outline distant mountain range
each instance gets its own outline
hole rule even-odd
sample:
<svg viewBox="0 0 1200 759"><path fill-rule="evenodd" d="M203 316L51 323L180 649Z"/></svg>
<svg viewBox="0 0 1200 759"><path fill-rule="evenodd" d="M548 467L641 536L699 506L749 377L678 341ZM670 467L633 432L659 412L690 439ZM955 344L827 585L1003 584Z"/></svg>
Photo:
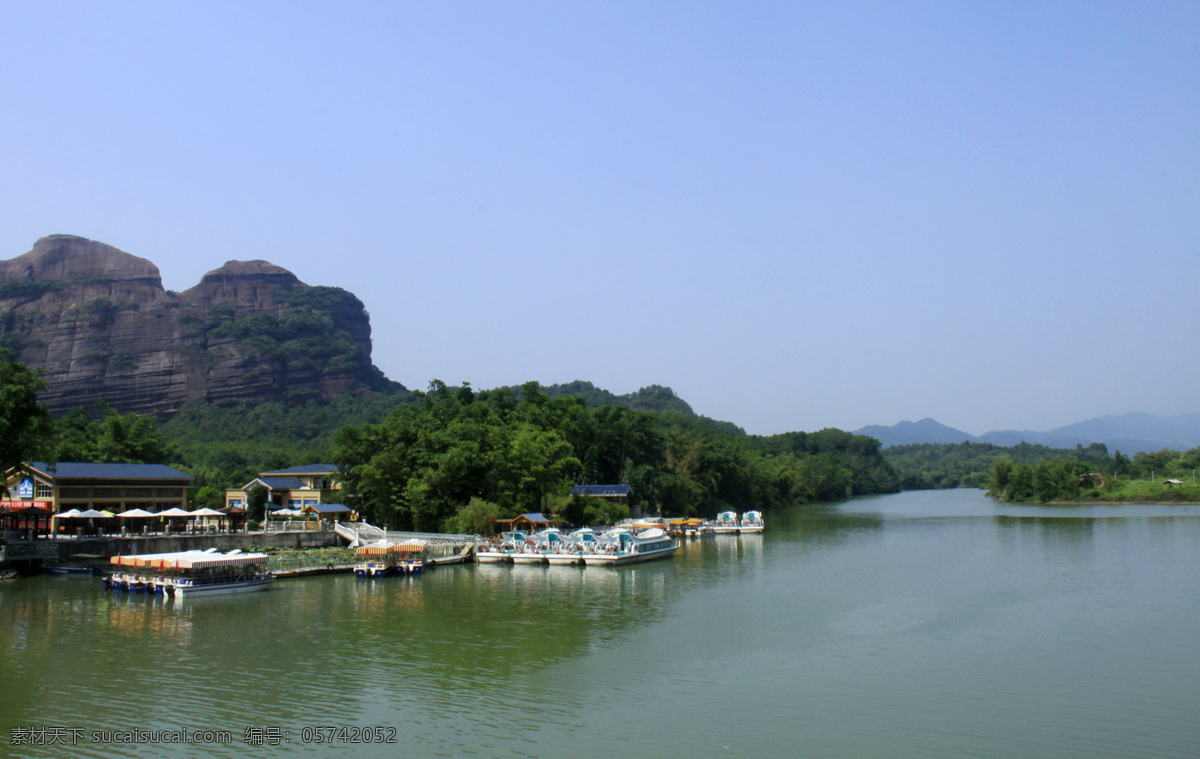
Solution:
<svg viewBox="0 0 1200 759"><path fill-rule="evenodd" d="M944 425L929 417L916 422L904 421L890 427L870 425L854 432L879 439L884 447L922 443L949 443L978 442L1007 447L1026 442L1056 448L1073 448L1077 445L1087 446L1092 443L1105 443L1110 453L1118 450L1128 455L1140 452L1154 452L1166 448L1183 451L1200 446L1200 413L1162 417L1137 412L1118 416L1108 415L1043 432L1031 431L993 431L977 436Z"/></svg>

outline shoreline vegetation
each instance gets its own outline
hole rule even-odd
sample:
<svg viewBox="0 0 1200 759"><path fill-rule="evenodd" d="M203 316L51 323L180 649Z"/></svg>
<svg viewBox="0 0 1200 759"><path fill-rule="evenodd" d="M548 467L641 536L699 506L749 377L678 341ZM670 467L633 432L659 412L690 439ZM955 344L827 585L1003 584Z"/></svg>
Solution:
<svg viewBox="0 0 1200 759"><path fill-rule="evenodd" d="M986 443L967 442L955 444L915 444L885 448L882 454L898 473L904 490L943 489L963 487L981 488L998 501L1017 503L1063 504L1128 503L1200 503L1200 447L1183 452L1167 449L1152 453L1140 452L1131 458L1118 450L1110 453L1102 443L1062 450L1025 442L1008 448Z"/></svg>
<svg viewBox="0 0 1200 759"><path fill-rule="evenodd" d="M1172 451L1163 451L1158 454L1140 454L1132 461L1120 461L1118 452L1105 471L1092 463L1071 459L1053 459L1033 464L1013 464L1008 458L995 461L989 474L987 494L996 500L1015 503L1072 504L1169 504L1200 503L1200 486L1197 482L1196 471L1200 452L1198 448L1183 454ZM1147 466L1151 468L1145 474L1133 471Z"/></svg>
<svg viewBox="0 0 1200 759"><path fill-rule="evenodd" d="M738 426L698 415L668 387L650 386L627 396L616 396L583 381L545 388L536 382L482 391L432 380L427 391L346 393L333 402L259 403L208 405L189 403L169 421L112 408L102 402L54 418L38 397L49 388L45 380L0 346L0 462L6 472L25 461L168 464L193 476L192 507L222 508L225 489L240 487L263 472L315 461L333 461L340 467L341 501L372 524L386 529L485 534L496 521L535 511L571 524L608 524L638 513L672 517L712 517L724 510L759 510L901 490L898 476L882 456L878 439L832 428L767 436L748 435ZM632 496L626 503L569 495L575 484L629 484ZM249 520L261 521L265 504L251 495Z"/></svg>
<svg viewBox="0 0 1200 759"><path fill-rule="evenodd" d="M1060 499L1044 502L1035 500L1009 501L1015 503L1037 503L1041 505L1065 505L1069 506L1090 505L1133 505L1142 504L1181 505L1200 505L1200 485L1184 485L1166 489L1158 481L1137 480L1121 483L1111 492L1102 492L1096 489L1091 489L1072 499Z"/></svg>

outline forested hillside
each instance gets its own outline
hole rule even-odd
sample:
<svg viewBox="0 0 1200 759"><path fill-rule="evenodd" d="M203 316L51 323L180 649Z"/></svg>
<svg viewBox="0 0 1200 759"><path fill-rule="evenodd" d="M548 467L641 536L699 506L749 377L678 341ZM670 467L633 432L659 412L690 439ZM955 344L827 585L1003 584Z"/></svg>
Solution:
<svg viewBox="0 0 1200 759"><path fill-rule="evenodd" d="M1104 444L1093 444L1085 448L1081 446L1074 449L1057 449L1025 442L1009 447L1002 447L987 443L965 442L960 443L925 443L894 446L883 449L883 456L895 469L904 490L938 489L964 487L985 488L993 465L997 460L1006 459L1015 463L1035 463L1046 460L1071 458L1098 464L1111 460Z"/></svg>
<svg viewBox="0 0 1200 759"><path fill-rule="evenodd" d="M836 430L765 437L727 434L701 421L672 411L650 412L619 406L588 407L577 397L550 398L537 383L526 383L518 395L506 389L479 392L434 381L427 393L414 393L420 402L395 409L382 423L349 426L340 430L332 457L343 467L347 501L372 521L394 528L475 532L486 528L489 517L511 517L528 510L550 511L573 523L620 515L588 512L598 504L565 497L573 483L630 484L634 503L669 516L712 516L726 507L742 511L898 489L898 480L882 457L876 440Z"/></svg>

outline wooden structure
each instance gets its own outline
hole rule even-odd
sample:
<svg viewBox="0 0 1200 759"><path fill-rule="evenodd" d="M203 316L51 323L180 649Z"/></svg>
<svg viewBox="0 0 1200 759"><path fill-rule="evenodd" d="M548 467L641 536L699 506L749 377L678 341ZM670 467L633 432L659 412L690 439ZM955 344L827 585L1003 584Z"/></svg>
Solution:
<svg viewBox="0 0 1200 759"><path fill-rule="evenodd" d="M493 533L516 531L534 532L552 527L557 527L561 525L561 521L548 518L539 513L526 513L515 518L506 520L498 519L491 520Z"/></svg>

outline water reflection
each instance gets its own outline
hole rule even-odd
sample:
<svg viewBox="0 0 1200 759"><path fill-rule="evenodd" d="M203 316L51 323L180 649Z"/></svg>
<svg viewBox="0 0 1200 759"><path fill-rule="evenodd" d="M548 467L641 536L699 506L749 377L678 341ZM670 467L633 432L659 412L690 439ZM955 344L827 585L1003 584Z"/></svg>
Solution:
<svg viewBox="0 0 1200 759"><path fill-rule="evenodd" d="M1084 510L1009 511L969 492L930 496L925 510L914 496L819 505L768 514L768 533L688 540L674 559L618 569L487 565L440 568L422 577L366 581L342 574L277 582L271 592L187 602L102 593L91 579L37 578L0 586L0 710L9 725L43 723L49 713L64 725L108 729L131 726L233 730L236 747L201 751L159 746L132 749L130 756L235 756L245 726L388 725L397 729L400 746L340 748L370 755L597 756L620 752L640 756L727 753L732 756L889 756L1017 756L1137 755L1139 745L1179 757L1200 738L1188 718L1196 700L1200 669L1192 640L1198 622L1194 589L1175 578L1200 576L1200 518L1169 511L1112 519ZM75 755L102 756L104 747L83 747Z"/></svg>

